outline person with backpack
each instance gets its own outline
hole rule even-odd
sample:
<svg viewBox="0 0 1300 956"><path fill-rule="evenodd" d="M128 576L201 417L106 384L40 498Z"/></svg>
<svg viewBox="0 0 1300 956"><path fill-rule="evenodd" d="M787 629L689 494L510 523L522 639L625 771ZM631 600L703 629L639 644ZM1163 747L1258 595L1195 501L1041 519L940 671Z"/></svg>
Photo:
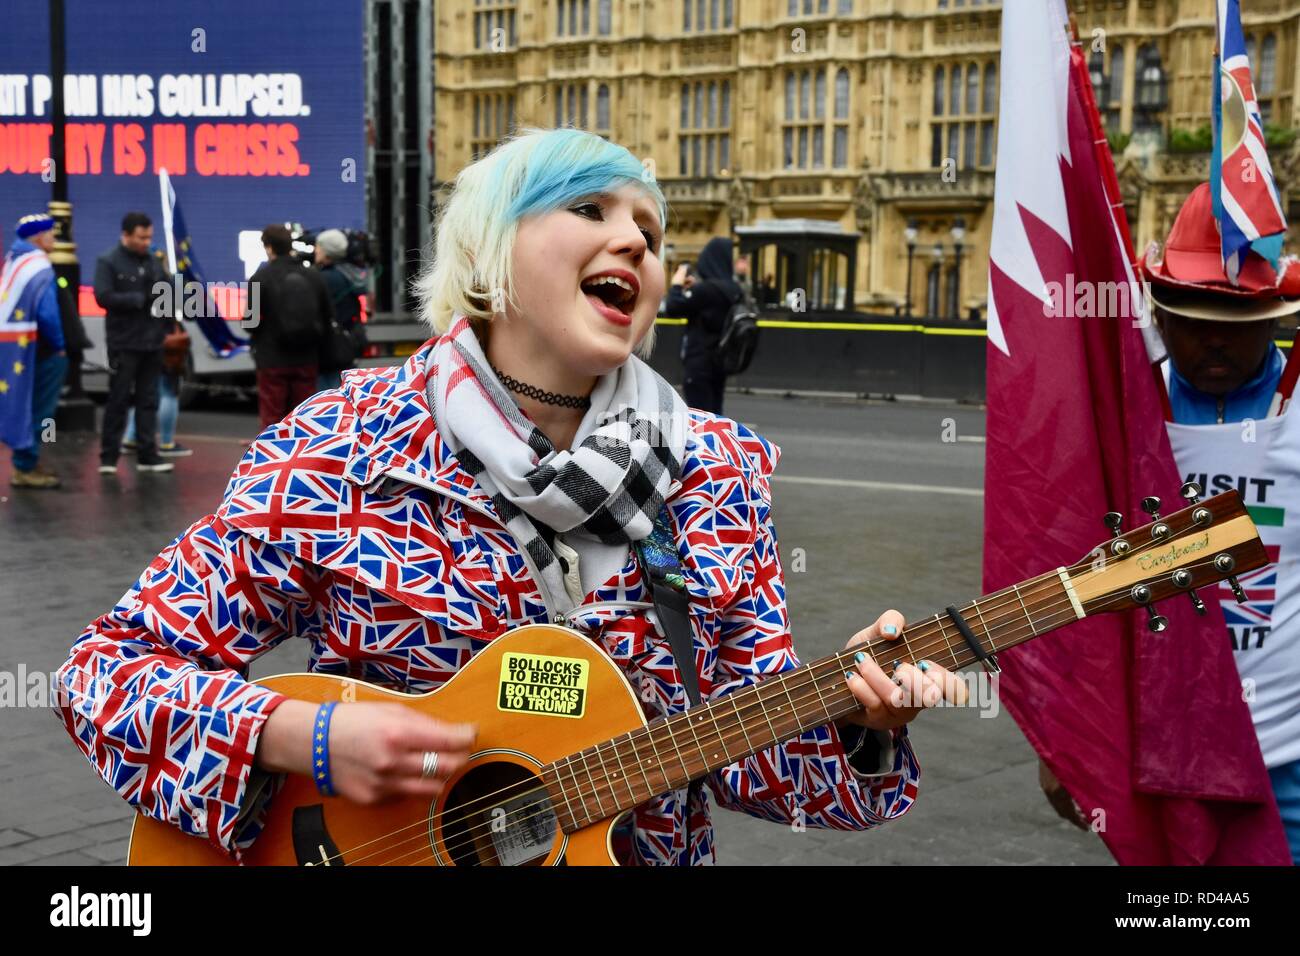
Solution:
<svg viewBox="0 0 1300 956"><path fill-rule="evenodd" d="M669 315L686 317L687 325L681 348L681 356L685 370L684 397L688 406L721 415L726 377L744 370L752 357L757 330L752 306L734 277L731 239L716 236L706 244L699 257L696 267L697 279L691 276L685 263L677 269L665 302L665 312Z"/></svg>
<svg viewBox="0 0 1300 956"><path fill-rule="evenodd" d="M333 320L334 308L326 282L318 272L307 267L291 255L292 235L284 225L272 224L264 229L261 237L269 261L258 268L251 280L258 292L258 314L254 316L249 329L257 375L259 412L263 429L278 422L317 390L319 348Z"/></svg>
<svg viewBox="0 0 1300 956"><path fill-rule="evenodd" d="M361 320L362 298L366 291L366 269L348 260L348 236L339 229L326 229L316 237L314 256L316 268L328 286L333 304L332 325L320 351L318 389L338 388L341 384L341 371L352 367L364 350L365 336Z"/></svg>

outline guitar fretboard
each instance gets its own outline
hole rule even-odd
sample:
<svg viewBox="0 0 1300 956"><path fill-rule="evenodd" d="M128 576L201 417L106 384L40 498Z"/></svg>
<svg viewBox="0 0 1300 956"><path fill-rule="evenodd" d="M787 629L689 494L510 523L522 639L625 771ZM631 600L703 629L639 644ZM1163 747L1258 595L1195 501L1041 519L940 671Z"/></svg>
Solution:
<svg viewBox="0 0 1300 956"><path fill-rule="evenodd" d="M869 654L890 678L899 663L928 660L954 671L978 662L979 657L944 612L909 626L901 639L878 639L731 692L724 696L594 746L547 766L542 776L564 830L571 832L639 805L748 756L857 711L861 707L847 685L845 671L852 669L857 652ZM985 652L993 654L1074 621L1082 615L1063 575L1054 571L976 600L958 611Z"/></svg>

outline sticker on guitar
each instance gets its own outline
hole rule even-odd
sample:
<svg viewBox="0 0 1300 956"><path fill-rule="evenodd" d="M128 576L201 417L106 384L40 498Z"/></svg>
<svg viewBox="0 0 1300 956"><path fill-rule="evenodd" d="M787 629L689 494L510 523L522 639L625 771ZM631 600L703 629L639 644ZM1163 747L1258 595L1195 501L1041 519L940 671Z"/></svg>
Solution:
<svg viewBox="0 0 1300 956"><path fill-rule="evenodd" d="M506 712L577 718L581 718L585 711L590 663L580 659L518 653L508 653L502 657L497 708Z"/></svg>

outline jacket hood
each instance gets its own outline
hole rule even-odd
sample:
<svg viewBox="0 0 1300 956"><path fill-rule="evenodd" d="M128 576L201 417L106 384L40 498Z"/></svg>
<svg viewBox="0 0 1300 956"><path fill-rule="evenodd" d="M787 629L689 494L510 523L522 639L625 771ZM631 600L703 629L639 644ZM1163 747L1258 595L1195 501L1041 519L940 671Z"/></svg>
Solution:
<svg viewBox="0 0 1300 956"><path fill-rule="evenodd" d="M730 239L725 237L715 237L708 241L697 259L696 270L701 278L717 280L734 280L734 270L732 260L732 244Z"/></svg>

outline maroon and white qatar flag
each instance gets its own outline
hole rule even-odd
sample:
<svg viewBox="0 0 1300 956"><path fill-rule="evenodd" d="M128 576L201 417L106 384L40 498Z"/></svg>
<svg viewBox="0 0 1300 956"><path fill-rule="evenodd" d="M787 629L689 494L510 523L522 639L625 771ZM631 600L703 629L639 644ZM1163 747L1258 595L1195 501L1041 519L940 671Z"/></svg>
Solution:
<svg viewBox="0 0 1300 956"><path fill-rule="evenodd" d="M1082 558L1108 534L1100 519L1108 510L1122 512L1128 529L1150 520L1138 505L1147 494L1161 497L1165 514L1180 507L1180 480L1165 432L1162 406L1143 338L1153 336L1134 274L1108 147L1101 131L1082 50L1071 46L1064 0L1005 0L1002 19L1000 120L990 267L984 587L987 592ZM1290 864L1290 857L1217 601L1206 600L1207 615L1201 619L1184 597L1160 604L1170 626L1160 635L1147 630L1142 612L1089 619L1002 654L1001 698L1033 746L1071 793L1118 862L1125 864Z"/></svg>

